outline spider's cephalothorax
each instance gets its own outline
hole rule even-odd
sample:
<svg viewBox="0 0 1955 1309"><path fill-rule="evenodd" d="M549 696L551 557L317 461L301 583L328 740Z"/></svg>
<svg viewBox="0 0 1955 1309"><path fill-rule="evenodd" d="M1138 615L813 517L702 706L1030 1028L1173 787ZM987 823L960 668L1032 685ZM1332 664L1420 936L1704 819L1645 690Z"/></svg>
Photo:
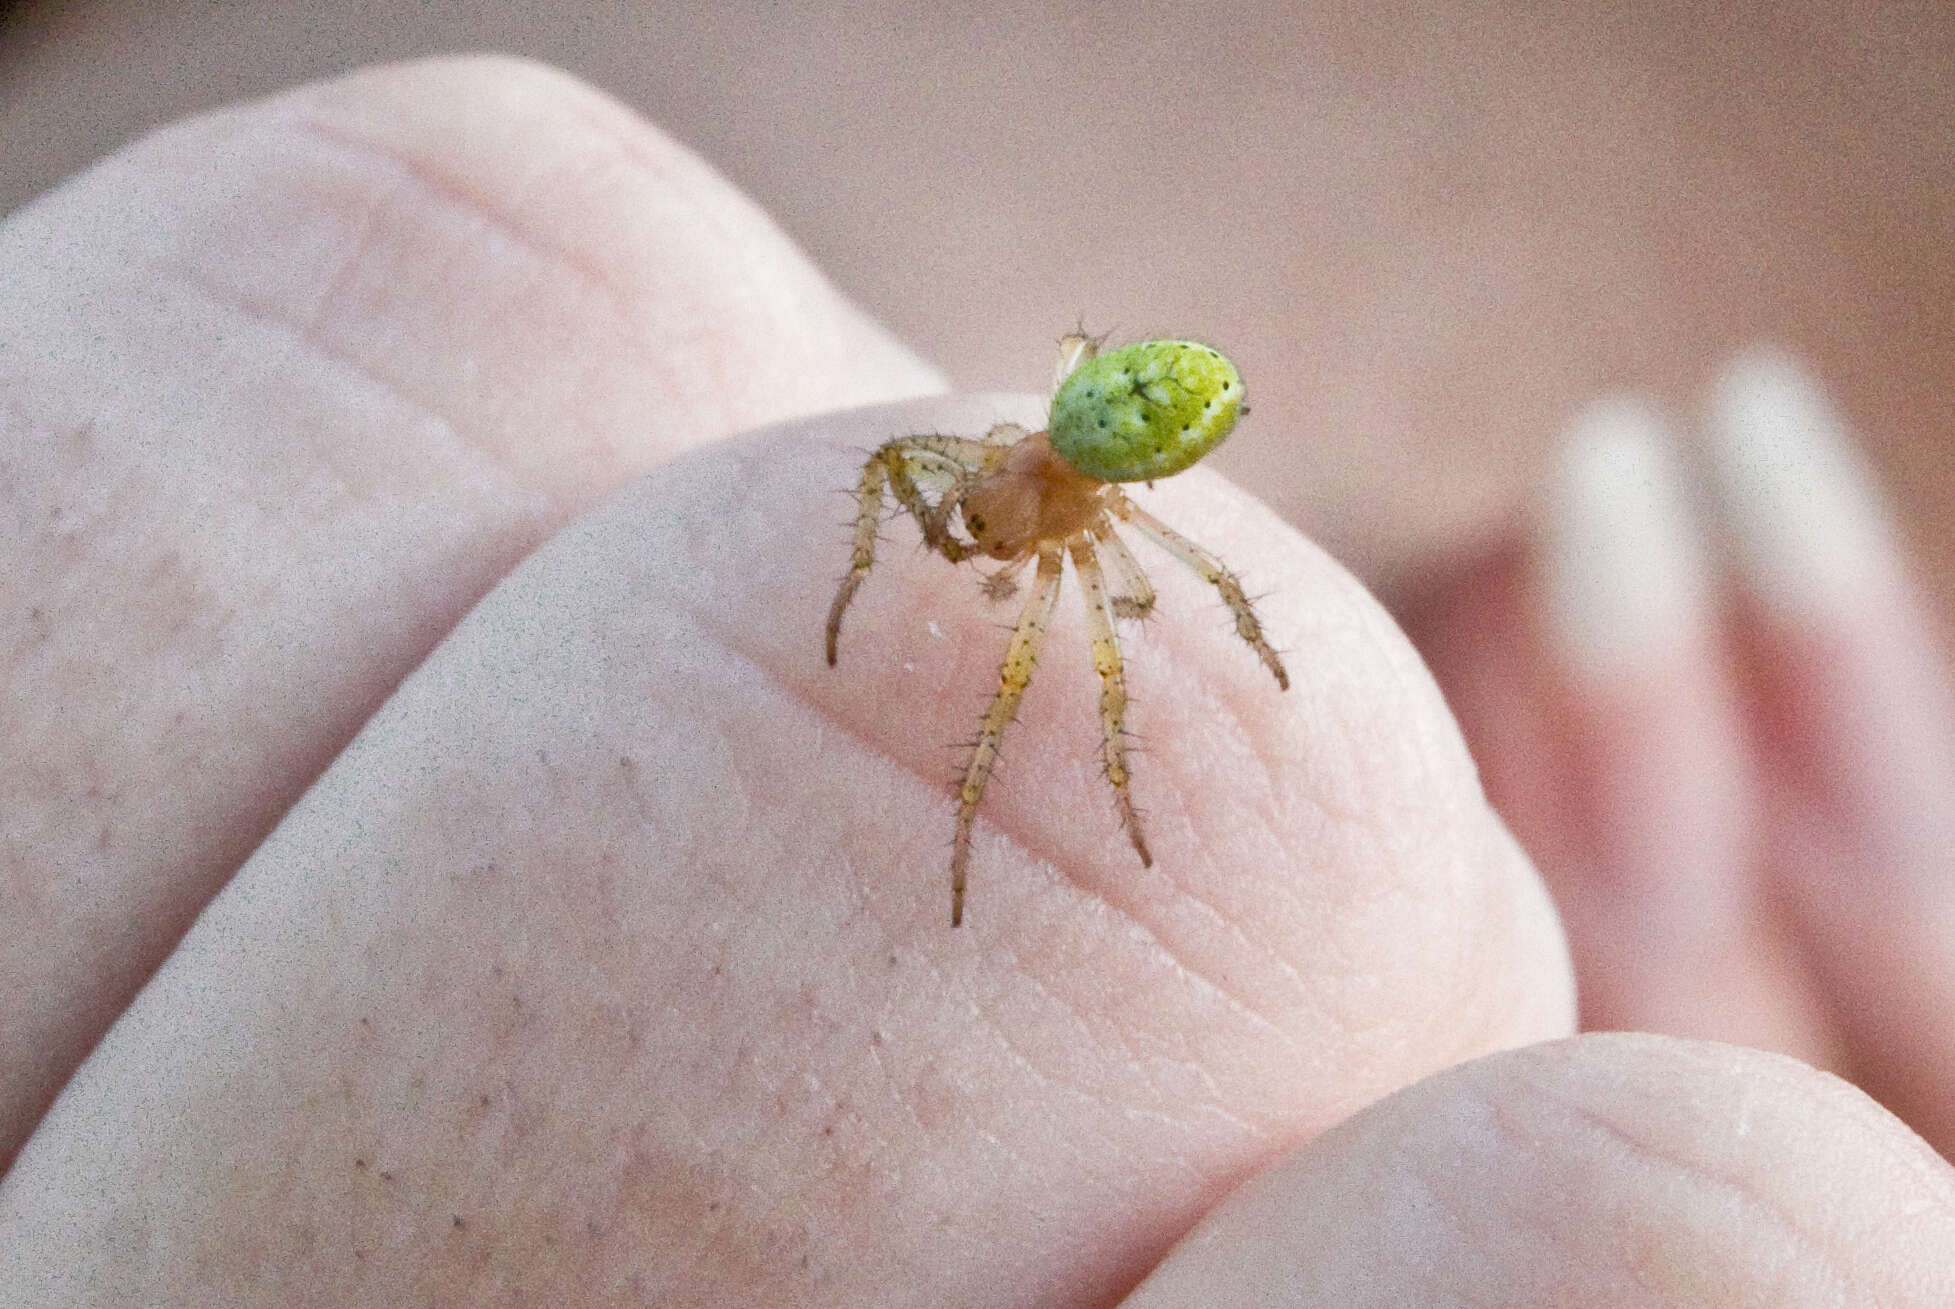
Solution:
<svg viewBox="0 0 1955 1309"><path fill-rule="evenodd" d="M1036 432L1001 423L980 439L931 434L896 438L876 449L862 469L852 565L833 602L826 625L826 659L833 666L843 613L872 567L886 489L916 519L927 545L954 563L985 555L1004 564L983 583L987 595L1000 600L1017 590L1014 574L1035 561L1035 573L963 780L952 858L952 926L960 924L976 812L1005 730L1017 712L1057 599L1063 560L1070 555L1084 595L1095 663L1101 679L1102 758L1121 818L1144 866L1152 863L1129 792L1123 666L1114 619L1144 617L1155 603L1154 590L1115 530L1124 522L1212 583L1234 615L1237 632L1286 690L1288 677L1238 580L1218 559L1132 503L1116 483L1154 480L1184 471L1224 440L1242 412L1243 382L1232 364L1211 347L1188 341L1148 341L1098 354L1099 340L1078 333L1063 339L1047 430Z"/></svg>

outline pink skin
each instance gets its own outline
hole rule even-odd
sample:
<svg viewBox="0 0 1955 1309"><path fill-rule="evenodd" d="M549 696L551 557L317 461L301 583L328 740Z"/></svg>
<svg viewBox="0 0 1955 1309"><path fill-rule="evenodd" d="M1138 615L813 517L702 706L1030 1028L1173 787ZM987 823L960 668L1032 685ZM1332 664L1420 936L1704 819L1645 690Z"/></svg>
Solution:
<svg viewBox="0 0 1955 1309"><path fill-rule="evenodd" d="M1890 535L1879 531L1843 585L1830 569L1786 582L1783 567L1762 578L1738 541L1720 541L1712 590L1668 641L1599 669L1553 637L1554 602L1516 555L1491 562L1412 610L1413 630L1472 740L1491 797L1540 864L1568 926L1580 981L1583 1027L1663 1031L1781 1049L1855 1077L1945 1153L1955 1149L1955 884L1955 690L1941 636ZM1793 504L1809 532L1827 531L1823 495Z"/></svg>
<svg viewBox="0 0 1955 1309"><path fill-rule="evenodd" d="M1583 1179L1546 1208L1508 1152L1462 1153L1442 1199L1536 1242L1452 1253L1488 1289L1608 1257L1571 1237L1580 1217L1662 1212L1676 1187L1646 1156L1740 1176L1747 1195L1803 1187L1911 1219L1877 1241L1832 1235L1826 1270L1892 1296L1949 1288L1949 1176L1900 1123L1816 1071L1662 1039L1440 1068L1568 1031L1573 997L1559 928L1530 866L1485 804L1458 732L1412 649L1359 585L1242 493L1199 469L1155 493L1163 513L1248 576L1298 681L1279 697L1198 579L1157 567L1158 614L1131 646L1138 801L1151 812L1155 868L1137 871L1095 767L1095 690L1074 595L1064 604L983 818L972 917L958 934L942 924L951 751L992 679L1003 637L970 569L891 548L851 614L838 669L822 665L820 617L846 555L846 492L861 451L893 432L1037 419L1036 397L898 400L935 390L935 376L845 304L725 183L614 105L538 69L465 61L375 72L199 122L137 145L0 228L8 514L16 528L3 772L29 783L9 822L0 974L14 1003L0 1027L0 1121L18 1155L0 1190L0 1284L35 1303L1112 1303L1196 1224L1237 1275L1295 1256L1242 1212L1301 1168L1312 1200L1401 1249L1434 1247L1447 1212L1366 1200L1421 1181L1397 1139L1440 1139L1466 1108L1513 1099L1545 1176ZM1651 1228L1642 1259L1716 1261L1704 1274L1762 1301L1777 1286L1742 1206L1706 1204L1699 1224ZM1635 1150L1596 1151L1588 1115L1554 1112L1559 1060L1603 1103L1640 1106ZM1204 1301L1200 1269L1147 1291L1155 1304ZM1278 1172L1216 1211L1235 1183L1301 1145ZM1780 1088L1763 1120L1741 1115L1757 1087Z"/></svg>
<svg viewBox="0 0 1955 1309"><path fill-rule="evenodd" d="M1135 1309L1197 1305L1337 1305L1357 1309L1464 1303L1555 1306L1944 1304L1951 1285L1946 1251L1955 1235L1948 1166L1862 1095L1785 1057L1733 1047L1622 1033L1554 1043L1486 1058L1428 1079L1359 1114L1243 1187L1217 1208L1126 1304Z"/></svg>

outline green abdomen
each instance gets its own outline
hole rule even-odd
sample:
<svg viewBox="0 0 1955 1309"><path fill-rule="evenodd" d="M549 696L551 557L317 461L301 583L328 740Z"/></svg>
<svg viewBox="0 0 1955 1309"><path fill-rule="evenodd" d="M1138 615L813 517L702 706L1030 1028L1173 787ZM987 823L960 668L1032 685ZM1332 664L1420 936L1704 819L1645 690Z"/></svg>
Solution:
<svg viewBox="0 0 1955 1309"><path fill-rule="evenodd" d="M1068 376L1055 394L1050 413L1050 438L1053 448L1079 471L1102 482L1127 482L1157 479L1183 471L1207 454L1230 433L1240 413L1244 390L1239 372L1223 355L1206 345L1184 341L1150 341L1125 346L1089 360Z"/></svg>

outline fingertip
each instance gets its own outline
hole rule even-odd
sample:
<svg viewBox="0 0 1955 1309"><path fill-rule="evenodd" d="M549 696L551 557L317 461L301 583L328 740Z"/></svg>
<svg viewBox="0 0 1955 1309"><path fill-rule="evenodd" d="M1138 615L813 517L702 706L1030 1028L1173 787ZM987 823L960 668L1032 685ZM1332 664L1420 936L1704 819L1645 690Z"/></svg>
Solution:
<svg viewBox="0 0 1955 1309"><path fill-rule="evenodd" d="M1949 851L1955 848L1955 681L1943 635L1911 574L1899 528L1869 462L1817 378L1784 351L1763 349L1737 361L1722 375L1706 416L1706 444L1721 523L1740 591L1744 663L1762 744L1761 764L1780 802L1771 815L1773 869L1798 928L1808 971L1821 980L1857 1078L1943 1149L1955 1138L1955 1117L1946 1090L1955 1071L1955 1042L1946 1019L1955 985L1955 899L1949 893Z"/></svg>
<svg viewBox="0 0 1955 1309"><path fill-rule="evenodd" d="M1536 551L1545 613L1560 656L1583 683L1602 685L1669 667L1700 652L1711 624L1708 572L1688 483L1666 424L1648 400L1625 392L1599 400L1575 418L1548 483L1539 522Z"/></svg>
<svg viewBox="0 0 1955 1309"><path fill-rule="evenodd" d="M1427 647L1466 726L1492 797L1539 862L1566 917L1580 967L1583 1023L1743 1041L1824 1059L1835 1054L1819 1004L1790 964L1782 912L1757 887L1756 850L1764 820L1742 690L1735 675L1701 483L1664 414L1645 396L1618 392L1576 414L1523 544L1451 584L1425 607Z"/></svg>
<svg viewBox="0 0 1955 1309"><path fill-rule="evenodd" d="M1591 1036L1495 1055L1436 1076L1374 1105L1254 1179L1211 1212L1125 1304L1160 1309L1179 1304L1388 1305L1435 1303L1623 1304L1831 1304L1844 1284L1880 1303L1938 1305L1955 1290L1955 1173L1904 1126L1844 1083L1790 1060L1740 1048L1646 1036Z"/></svg>
<svg viewBox="0 0 1955 1309"><path fill-rule="evenodd" d="M655 462L729 434L802 414L941 391L944 378L842 295L760 207L686 146L618 101L556 67L507 55L462 55L373 66L173 126L134 148L161 171L222 168L196 191L194 221L166 223L172 265L204 291L282 324L341 370L379 382L573 511Z"/></svg>
<svg viewBox="0 0 1955 1309"><path fill-rule="evenodd" d="M1264 626L1308 671L1263 669L1212 583L1135 538L1161 602L1125 649L1134 728L1152 744L1132 778L1135 802L1150 814L1144 847L1124 835L1093 746L1103 729L1076 599L1062 600L1038 672L1007 738L1006 769L983 800L971 860L984 905L981 929L1071 973L1071 958L1041 945L1054 934L1095 940L1099 970L1152 969L1163 956L1200 975L1229 976L1231 990L1283 1030L1301 1022L1313 1047L1346 1049L1352 1062L1397 1065L1416 1046L1427 1068L1489 1048L1567 1031L1571 1003L1565 942L1532 868L1487 807L1443 700L1395 624L1348 573L1239 489L1197 469L1148 497L1166 521L1254 580ZM796 691L938 795L943 762L933 743L967 736L994 688L1005 645L971 572L917 548L899 520L852 612L851 665L844 677L815 677L811 651L781 615L812 612L814 584L796 581L842 557L847 537L808 511L807 484L848 484L853 447L908 431L972 432L1040 400L966 397L814 419L737 445L742 525L781 536L781 567L760 571L715 558L694 585L723 597ZM928 798L894 816L927 851L950 830L950 813ZM935 892L908 866L889 869L892 889L936 915ZM1340 1017L1321 1030L1317 984L1334 992ZM1153 1024L1163 1015L1112 1004L1117 1021ZM1409 1042L1400 1029L1411 1013L1422 1035ZM1390 1086L1406 1072L1369 1070Z"/></svg>
<svg viewBox="0 0 1955 1309"><path fill-rule="evenodd" d="M1720 521L1741 593L1742 642L1774 774L1840 826L1850 841L1834 858L1868 860L1882 878L1937 876L1955 819L1955 685L1944 640L1909 569L1895 520L1869 463L1815 377L1784 351L1760 350L1733 363L1720 378L1706 419L1705 439Z"/></svg>
<svg viewBox="0 0 1955 1309"><path fill-rule="evenodd" d="M1704 445L1720 523L1740 575L1752 594L1779 620L1802 625L1819 618L1862 610L1874 594L1890 592L1904 572L1895 526L1873 472L1820 383L1792 355L1775 347L1759 347L1729 363L1715 381L1703 421Z"/></svg>

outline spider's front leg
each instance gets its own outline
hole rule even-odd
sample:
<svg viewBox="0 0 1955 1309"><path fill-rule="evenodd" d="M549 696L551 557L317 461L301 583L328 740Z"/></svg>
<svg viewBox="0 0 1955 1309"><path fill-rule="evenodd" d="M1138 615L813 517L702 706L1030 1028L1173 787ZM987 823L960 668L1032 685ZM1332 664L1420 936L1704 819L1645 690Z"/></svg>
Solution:
<svg viewBox="0 0 1955 1309"><path fill-rule="evenodd" d="M976 811L994 765L1003 733L1015 717L1020 700L1031 678L1058 596L1063 557L1057 547L1040 551L1037 570L1000 671L1000 687L986 714L960 790L960 805L952 856L952 927L960 926Z"/></svg>
<svg viewBox="0 0 1955 1309"><path fill-rule="evenodd" d="M948 519L957 497L948 493L934 506L923 497L912 465L933 466L956 486L971 475L982 462L985 447L979 442L950 436L926 435L894 439L881 445L863 464L857 494L858 506L850 570L841 583L830 609L824 637L828 665L836 664L840 626L845 611L871 570L881 521L885 486L917 521L927 544L955 564L970 556L970 547L949 532Z"/></svg>

